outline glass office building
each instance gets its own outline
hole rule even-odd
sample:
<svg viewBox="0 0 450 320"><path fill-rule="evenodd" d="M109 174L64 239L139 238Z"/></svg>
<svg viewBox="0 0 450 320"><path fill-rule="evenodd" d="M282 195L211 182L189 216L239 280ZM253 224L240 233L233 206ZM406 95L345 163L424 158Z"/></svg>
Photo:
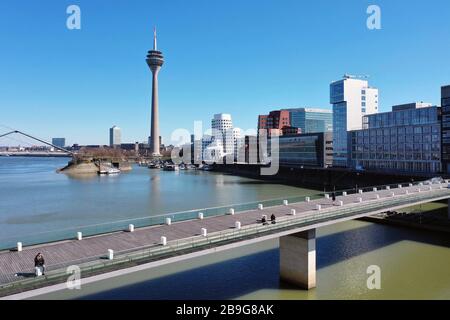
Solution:
<svg viewBox="0 0 450 320"><path fill-rule="evenodd" d="M290 125L293 127L300 128L302 133L308 133L329 132L333 131L333 115L331 110L322 109L302 108L296 109L287 109L290 113Z"/></svg>
<svg viewBox="0 0 450 320"><path fill-rule="evenodd" d="M280 166L284 166L299 167L303 166L308 167L327 167L332 165L333 150L332 145L332 133L323 133L302 134L291 136L283 136L279 137L279 148L278 153ZM275 155L274 150L272 150L271 155ZM269 149L270 147L270 139L269 141Z"/></svg>
<svg viewBox="0 0 450 320"><path fill-rule="evenodd" d="M346 74L343 79L330 84L330 103L332 104L333 138L333 147L334 151L333 162L333 166L338 167L345 167L349 166L347 132L353 130L358 130L362 129L362 120L363 116L376 113L378 112L378 89L370 87L367 80L362 80Z"/></svg>
<svg viewBox="0 0 450 320"><path fill-rule="evenodd" d="M443 171L450 173L450 85L441 87L442 124L442 161Z"/></svg>
<svg viewBox="0 0 450 320"><path fill-rule="evenodd" d="M441 172L441 107L420 103L414 103L394 107L392 112L369 115L363 117L363 129L348 132L351 167L355 169L391 171L397 172L436 173Z"/></svg>

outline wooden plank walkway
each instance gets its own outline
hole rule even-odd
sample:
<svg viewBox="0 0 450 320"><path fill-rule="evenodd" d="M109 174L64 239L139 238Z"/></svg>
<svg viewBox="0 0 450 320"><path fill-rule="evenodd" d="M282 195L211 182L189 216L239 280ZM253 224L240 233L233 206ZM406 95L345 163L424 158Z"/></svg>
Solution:
<svg viewBox="0 0 450 320"><path fill-rule="evenodd" d="M240 221L243 226L257 224L263 214L269 218L274 213L278 218L290 214L291 209L295 209L298 216L309 214L315 210L317 204L321 205L324 210L334 205L331 199L322 198L308 203L304 202L265 208L261 211L257 209L243 212L238 212L234 215L228 215L209 217L202 220L191 220L174 223L170 225L161 225L137 229L133 232L119 232L87 238L80 241L73 240L41 245L26 248L21 252L0 252L0 285L28 277L31 277L34 271L34 257L39 252L43 253L46 263L47 271L63 268L75 264L98 260L105 257L108 249L112 249L116 252L137 250L145 246L158 245L162 235L169 241L189 238L201 234L201 229L206 228L209 233L224 231L235 227L235 221ZM361 197L365 200L375 200L377 193L380 197L380 202L389 197L393 192L397 195L406 194L406 190L411 193L426 190L430 186L413 186L400 189L385 190L336 197L338 201L343 201L344 205L357 202L357 198ZM440 185L433 185L432 189L438 189Z"/></svg>

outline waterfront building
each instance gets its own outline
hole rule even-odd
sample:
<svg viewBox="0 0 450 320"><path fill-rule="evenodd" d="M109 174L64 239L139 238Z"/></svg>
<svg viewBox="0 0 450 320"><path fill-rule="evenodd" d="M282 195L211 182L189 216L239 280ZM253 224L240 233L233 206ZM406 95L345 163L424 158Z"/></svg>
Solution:
<svg viewBox="0 0 450 320"><path fill-rule="evenodd" d="M268 135L275 134L280 135L282 134L281 130L285 127L291 127L290 120L290 115L289 111L285 110L275 110L277 111L272 111L267 115L259 115L258 120L258 130L268 130Z"/></svg>
<svg viewBox="0 0 450 320"><path fill-rule="evenodd" d="M310 133L325 132L329 132L333 131L333 114L331 110L324 109L310 108L297 108L295 109L288 109L290 117L290 126L295 127L301 129L301 133Z"/></svg>
<svg viewBox="0 0 450 320"><path fill-rule="evenodd" d="M333 161L333 140L331 132L321 132L317 133L302 134L290 136L282 136L278 137L279 141L279 146L278 153L280 166L299 167L321 167L323 168L331 166ZM271 156L274 156L274 150L271 150Z"/></svg>
<svg viewBox="0 0 450 320"><path fill-rule="evenodd" d="M118 127L114 125L113 127L109 129L109 135L110 147L119 146L121 143L121 129Z"/></svg>
<svg viewBox="0 0 450 320"><path fill-rule="evenodd" d="M52 144L55 146L60 148L64 148L66 144L66 142L65 138L52 138Z"/></svg>
<svg viewBox="0 0 450 320"><path fill-rule="evenodd" d="M443 171L450 173L450 85L441 87L441 98L442 120L442 161Z"/></svg>
<svg viewBox="0 0 450 320"><path fill-rule="evenodd" d="M370 87L367 80L363 80L346 74L343 79L331 83L330 88L330 102L333 106L332 110L333 116L333 147L334 151L333 162L333 166L340 167L348 167L348 149L347 132L353 130L358 130L362 129L362 118L366 115L374 114L378 112L378 89Z"/></svg>
<svg viewBox="0 0 450 320"><path fill-rule="evenodd" d="M151 121L151 130L149 142L150 148L153 156L161 156L160 151L159 117L158 84L158 75L161 68L164 62L162 52L157 50L157 43L156 28L154 31L153 50L148 51L148 53L146 61L152 73L152 98Z"/></svg>
<svg viewBox="0 0 450 320"><path fill-rule="evenodd" d="M437 173L441 171L441 107L423 103L413 103L391 107L393 111L382 113L363 116L364 129L348 132L350 164L353 169L366 170L374 170L414 173Z"/></svg>

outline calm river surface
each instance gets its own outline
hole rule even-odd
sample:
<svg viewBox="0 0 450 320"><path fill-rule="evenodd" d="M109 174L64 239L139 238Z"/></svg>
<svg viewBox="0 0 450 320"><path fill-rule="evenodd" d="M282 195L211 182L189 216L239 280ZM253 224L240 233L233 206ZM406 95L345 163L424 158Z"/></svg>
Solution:
<svg viewBox="0 0 450 320"><path fill-rule="evenodd" d="M278 281L278 241L270 241L157 268L93 284L83 285L81 290L65 291L39 297L51 299L73 298L104 299L356 299L450 299L450 239L449 235L386 226L357 221L353 221L319 229L317 243L317 288L309 291L297 290ZM88 179L76 179L55 173L56 168L64 166L68 159L30 158L0 158L0 238L22 235L32 232L43 231L184 210L234 204L268 199L311 194L316 191L259 182L254 180L208 172L165 172L136 167L132 172L115 177L95 177ZM366 285L367 277L366 270L369 265L378 265L381 269L381 290L369 290Z"/></svg>

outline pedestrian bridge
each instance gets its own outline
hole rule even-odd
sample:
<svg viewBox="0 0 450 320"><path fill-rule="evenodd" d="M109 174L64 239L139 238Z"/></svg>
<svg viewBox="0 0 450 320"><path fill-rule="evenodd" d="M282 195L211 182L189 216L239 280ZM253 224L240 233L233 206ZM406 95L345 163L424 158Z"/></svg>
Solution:
<svg viewBox="0 0 450 320"><path fill-rule="evenodd" d="M216 211L207 213L197 211L195 216L181 221L174 216L167 215L159 217L164 221L156 225L140 227L130 224L123 230L88 236L81 233L74 234L72 239L40 244L24 241L13 249L0 251L0 296L6 296L11 294L65 282L68 276L66 268L76 264L81 270L83 278L92 277L101 273L105 275L119 271L126 272L136 267L145 268L183 260L210 253L275 238L280 238L280 278L307 289L315 287L316 283L315 276L316 272L315 229L324 226L406 207L450 198L449 183L446 181L384 186L368 189L337 192L334 202L329 193L314 197L280 200L276 204L272 201L270 206L255 204L240 211L230 207L225 213ZM44 255L46 262L46 275L38 277L34 276L34 257L39 251ZM273 213L276 217L276 224L270 223L270 218ZM261 224L262 216L267 216L268 224Z"/></svg>

